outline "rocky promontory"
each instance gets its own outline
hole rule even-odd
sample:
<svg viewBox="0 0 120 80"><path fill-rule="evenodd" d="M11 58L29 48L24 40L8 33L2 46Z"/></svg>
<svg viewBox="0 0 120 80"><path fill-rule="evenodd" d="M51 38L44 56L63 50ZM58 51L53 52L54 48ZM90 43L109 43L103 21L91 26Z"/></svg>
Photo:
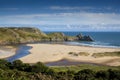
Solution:
<svg viewBox="0 0 120 80"><path fill-rule="evenodd" d="M0 28L0 45L13 44L26 43L37 42L41 42L48 41L46 42L51 41L58 41L56 42L61 41L93 41L93 39L89 36L84 36L81 34L79 34L75 36L68 36L63 33L59 32L55 32L47 34L43 33L43 32L36 28L26 27L3 27L5 28Z"/></svg>
<svg viewBox="0 0 120 80"><path fill-rule="evenodd" d="M89 35L87 36L85 35L84 37L81 33L76 36L77 38L77 40L82 41L93 41L93 40Z"/></svg>

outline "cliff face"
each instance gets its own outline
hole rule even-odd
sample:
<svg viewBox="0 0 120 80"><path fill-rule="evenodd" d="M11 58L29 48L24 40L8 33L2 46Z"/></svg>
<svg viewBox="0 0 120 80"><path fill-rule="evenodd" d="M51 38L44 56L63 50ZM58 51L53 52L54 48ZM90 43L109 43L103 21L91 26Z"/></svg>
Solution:
<svg viewBox="0 0 120 80"><path fill-rule="evenodd" d="M2 45L6 44L10 44L21 43L32 42L39 41L43 38L48 36L47 35L39 30L40 29L34 28L26 28L28 27L20 28L12 27L10 28L0 28L0 44L4 44Z"/></svg>

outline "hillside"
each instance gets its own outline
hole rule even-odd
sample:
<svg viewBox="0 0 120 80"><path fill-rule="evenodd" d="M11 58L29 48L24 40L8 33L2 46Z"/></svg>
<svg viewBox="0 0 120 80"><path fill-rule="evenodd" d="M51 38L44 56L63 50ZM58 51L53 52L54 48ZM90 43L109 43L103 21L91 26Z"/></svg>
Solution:
<svg viewBox="0 0 120 80"><path fill-rule="evenodd" d="M5 27L7 28L0 28L0 44L4 45L5 44L9 44L22 43L31 42L40 41L42 39L47 37L47 35L39 30L40 29L34 28L30 28L24 27L20 28L14 27L9 27L11 28Z"/></svg>
<svg viewBox="0 0 120 80"><path fill-rule="evenodd" d="M26 27L3 27L1 28L0 29L0 45L12 44L25 43L33 42L37 42L44 41L42 42L49 41L54 41L52 42L57 41L57 42L62 41L93 41L91 37L89 36L83 36L80 34L79 34L75 36L68 36L63 33L59 32L57 32L46 34L41 31L40 30L36 28Z"/></svg>
<svg viewBox="0 0 120 80"><path fill-rule="evenodd" d="M30 65L32 64L23 63L22 61L18 60L15 61L11 63L12 62L8 62L5 60L0 60L0 80L120 80L120 67L114 67L102 66L92 65L88 65L82 64L84 65L68 66L61 66L61 67L59 66L49 67L40 62L38 62L34 64Z"/></svg>

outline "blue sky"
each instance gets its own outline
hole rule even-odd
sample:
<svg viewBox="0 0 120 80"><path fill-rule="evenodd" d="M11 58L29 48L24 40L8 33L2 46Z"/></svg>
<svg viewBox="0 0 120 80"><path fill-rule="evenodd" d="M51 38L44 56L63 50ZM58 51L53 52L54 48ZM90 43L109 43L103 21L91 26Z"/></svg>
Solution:
<svg viewBox="0 0 120 80"><path fill-rule="evenodd" d="M8 26L35 26L39 28L44 31L120 31L120 0L0 0L0 25L1 27Z"/></svg>

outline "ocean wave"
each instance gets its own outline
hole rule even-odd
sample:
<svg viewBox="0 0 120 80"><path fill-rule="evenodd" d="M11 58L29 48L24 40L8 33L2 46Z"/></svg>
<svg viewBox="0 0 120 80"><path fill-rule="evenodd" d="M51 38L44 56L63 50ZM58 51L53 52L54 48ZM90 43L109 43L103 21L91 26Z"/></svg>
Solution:
<svg viewBox="0 0 120 80"><path fill-rule="evenodd" d="M83 46L98 47L102 47L115 48L120 48L120 46L118 45L113 44L109 43L99 42L95 41L97 42L68 42L64 44L72 45Z"/></svg>

